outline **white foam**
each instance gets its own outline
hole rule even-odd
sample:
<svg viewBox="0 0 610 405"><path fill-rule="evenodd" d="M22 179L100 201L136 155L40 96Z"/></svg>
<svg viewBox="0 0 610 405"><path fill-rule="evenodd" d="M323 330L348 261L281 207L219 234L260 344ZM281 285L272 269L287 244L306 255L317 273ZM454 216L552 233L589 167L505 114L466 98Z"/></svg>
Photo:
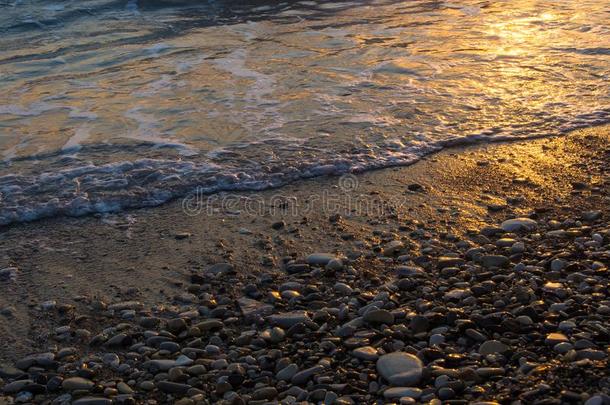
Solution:
<svg viewBox="0 0 610 405"><path fill-rule="evenodd" d="M400 138L388 139L383 143L362 148L357 153L353 151L342 153L330 150L318 150L318 154L306 159L301 155L286 155L269 167L256 162L248 161L217 163L199 157L194 161L180 160L144 159L117 162L100 165L91 164L69 167L62 170L34 175L11 174L0 176L0 193L2 200L0 207L0 225L33 220L56 215L78 216L93 213L115 212L128 208L155 206L175 198L184 196L196 189L204 194L225 191L260 190L284 185L297 180L325 175L334 175L412 164L422 157L447 147L466 144L528 138L540 134L516 135L499 133L495 135L472 134L464 137L456 137L433 141L421 135L408 141ZM610 121L610 108L580 115L571 126L566 125L562 128L567 131L587 125ZM299 145L287 140L275 139L267 141L259 141L240 147L257 148L270 147L277 152L281 150L307 150L307 146ZM222 162L222 152L208 154L209 159Z"/></svg>
<svg viewBox="0 0 610 405"><path fill-rule="evenodd" d="M64 145L62 148L63 151L76 151L81 149L83 143L89 136L91 129L91 127L87 125L81 125L76 128L74 133Z"/></svg>
<svg viewBox="0 0 610 405"><path fill-rule="evenodd" d="M158 43L153 45L146 48L145 49L149 55L156 57L160 56L161 52L171 48L172 47L168 44L164 43Z"/></svg>
<svg viewBox="0 0 610 405"><path fill-rule="evenodd" d="M220 69L230 73L237 78L245 78L254 81L249 87L243 99L248 105L254 105L263 107L253 110L235 111L234 115L242 118L240 123L249 125L252 133L257 132L261 132L266 135L282 127L286 121L279 108L279 101L270 97L275 92L276 80L274 76L262 73L247 67L248 51L246 48L240 48L235 50L225 57L214 59L213 63ZM229 95L229 99L233 99L236 97Z"/></svg>

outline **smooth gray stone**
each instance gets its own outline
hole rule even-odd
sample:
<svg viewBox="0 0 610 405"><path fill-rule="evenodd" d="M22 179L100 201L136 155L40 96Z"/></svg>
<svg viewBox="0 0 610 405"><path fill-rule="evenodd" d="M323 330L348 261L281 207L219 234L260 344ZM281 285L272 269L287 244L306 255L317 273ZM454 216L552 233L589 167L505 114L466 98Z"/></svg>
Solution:
<svg viewBox="0 0 610 405"><path fill-rule="evenodd" d="M90 380L80 377L72 377L65 379L62 383L62 387L66 390L70 391L83 390L89 390L94 387L95 384Z"/></svg>
<svg viewBox="0 0 610 405"><path fill-rule="evenodd" d="M334 255L329 253L314 253L310 255L306 258L306 262L311 265L325 266L332 260L338 258Z"/></svg>
<svg viewBox="0 0 610 405"><path fill-rule="evenodd" d="M148 361L143 364L143 368L151 372L166 371L175 366L176 366L176 362L173 360L167 360L162 359L158 360L152 360Z"/></svg>
<svg viewBox="0 0 610 405"><path fill-rule="evenodd" d="M291 382L296 385L301 385L306 383L310 378L324 370L324 366L318 365L313 367L312 367L297 373L292 377Z"/></svg>
<svg viewBox="0 0 610 405"><path fill-rule="evenodd" d="M72 405L108 405L112 404L112 400L107 398L99 397L84 397L72 402Z"/></svg>
<svg viewBox="0 0 610 405"><path fill-rule="evenodd" d="M530 231L536 229L538 225L537 222L529 218L515 218L504 221L501 225L501 228L506 232L512 232L524 230Z"/></svg>
<svg viewBox="0 0 610 405"><path fill-rule="evenodd" d="M291 311L293 312L288 312L272 315L268 318L272 323L281 327L287 329L299 323L310 321L309 315L304 311Z"/></svg>
<svg viewBox="0 0 610 405"><path fill-rule="evenodd" d="M415 356L414 355L402 352L393 352L380 357L376 364L376 367L379 373L393 386L412 386L417 384L421 379L423 371L423 364L420 359Z"/></svg>
<svg viewBox="0 0 610 405"><path fill-rule="evenodd" d="M162 391L168 393L181 394L185 394L192 388L190 385L171 382L169 381L160 381L155 385Z"/></svg>
<svg viewBox="0 0 610 405"><path fill-rule="evenodd" d="M478 350L480 354L487 355L498 353L503 353L511 349L507 345L497 340L488 340L481 344Z"/></svg>
<svg viewBox="0 0 610 405"><path fill-rule="evenodd" d="M12 394L17 393L27 386L34 383L33 381L28 379L29 380L21 380L15 381L4 386L3 388L3 392L7 394Z"/></svg>

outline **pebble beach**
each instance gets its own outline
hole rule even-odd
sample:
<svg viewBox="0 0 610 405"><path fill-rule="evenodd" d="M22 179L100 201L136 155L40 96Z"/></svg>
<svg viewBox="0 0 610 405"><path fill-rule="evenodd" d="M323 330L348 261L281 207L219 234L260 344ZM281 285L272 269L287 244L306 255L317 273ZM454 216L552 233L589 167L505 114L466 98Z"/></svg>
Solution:
<svg viewBox="0 0 610 405"><path fill-rule="evenodd" d="M334 177L296 183L282 193L301 200L315 193L367 196L386 209L366 212L342 209L329 212L314 204L305 214L268 209L264 214L241 212L238 206L213 211L214 215L186 215L181 200L159 208L128 211L122 215L47 220L5 228L0 235L0 330L6 338L0 350L0 403L52 404L416 404L610 404L610 292L609 288L610 242L610 130L604 126L558 138L457 148L432 156L409 167L371 172L350 177L349 190ZM272 189L262 194L276 202Z"/></svg>

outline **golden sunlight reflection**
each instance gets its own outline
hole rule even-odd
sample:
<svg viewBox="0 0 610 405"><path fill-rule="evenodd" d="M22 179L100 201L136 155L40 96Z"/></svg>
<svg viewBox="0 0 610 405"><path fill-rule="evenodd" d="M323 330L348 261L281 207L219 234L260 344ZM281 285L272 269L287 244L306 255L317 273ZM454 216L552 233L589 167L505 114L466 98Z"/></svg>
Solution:
<svg viewBox="0 0 610 405"><path fill-rule="evenodd" d="M17 28L0 39L0 90L4 96L0 104L1 158L11 162L0 174L40 171L38 155L60 160L70 152L70 165L95 165L156 159L154 165L174 168L175 161L186 161L200 172L177 173L173 178L199 182L208 165L230 173L231 181L253 175L259 184L281 184L286 178L311 175L310 167L365 169L410 163L444 146L466 142L554 135L610 120L608 45L610 34L605 3L593 0L484 2L475 0L453 1L366 2L358 0L346 7L316 7L292 1L278 14L246 8L234 18L176 7L143 9L139 15L116 14L111 8L91 13L74 12L75 22L50 26L51 35L41 37L36 25ZM143 177L146 185L134 181L133 187L163 189L162 176ZM20 18L29 13L16 7L9 10ZM113 176L130 176L122 172L112 173L107 184L115 184ZM74 1L65 7L78 7Z"/></svg>

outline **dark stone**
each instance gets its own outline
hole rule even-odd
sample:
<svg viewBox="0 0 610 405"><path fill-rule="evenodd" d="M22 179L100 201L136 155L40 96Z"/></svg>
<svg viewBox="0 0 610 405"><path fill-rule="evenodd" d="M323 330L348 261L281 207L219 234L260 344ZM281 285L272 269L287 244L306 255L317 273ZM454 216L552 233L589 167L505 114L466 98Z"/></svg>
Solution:
<svg viewBox="0 0 610 405"><path fill-rule="evenodd" d="M166 381L160 381L155 385L162 391L167 393L178 394L182 395L186 394L191 387L190 385L177 383Z"/></svg>

